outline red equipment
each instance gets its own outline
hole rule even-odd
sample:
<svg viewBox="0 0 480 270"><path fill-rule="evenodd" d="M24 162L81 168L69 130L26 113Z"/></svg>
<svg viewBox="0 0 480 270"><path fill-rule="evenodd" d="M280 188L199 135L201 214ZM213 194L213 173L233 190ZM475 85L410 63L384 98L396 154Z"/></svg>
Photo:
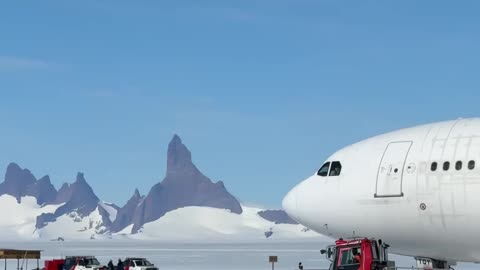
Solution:
<svg viewBox="0 0 480 270"><path fill-rule="evenodd" d="M51 260L46 260L45 263L45 270L62 270L65 263L65 260L63 259L55 259Z"/></svg>
<svg viewBox="0 0 480 270"><path fill-rule="evenodd" d="M381 240L377 240L365 238L364 239L346 240L340 239L335 242L335 245L330 246L325 250L321 250L322 254L326 254L328 258L332 263L330 270L382 270L388 267L394 266L394 262L388 261L388 245L384 244Z"/></svg>

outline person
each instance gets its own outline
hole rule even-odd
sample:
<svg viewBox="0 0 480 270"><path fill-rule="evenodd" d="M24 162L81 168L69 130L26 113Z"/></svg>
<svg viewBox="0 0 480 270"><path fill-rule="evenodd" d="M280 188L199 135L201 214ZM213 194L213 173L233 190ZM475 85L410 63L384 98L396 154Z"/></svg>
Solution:
<svg viewBox="0 0 480 270"><path fill-rule="evenodd" d="M117 265L117 270L124 270L124 265L121 259L119 259Z"/></svg>
<svg viewBox="0 0 480 270"><path fill-rule="evenodd" d="M114 269L114 265L111 259L110 262L109 260L107 267L108 265L108 270L116 270Z"/></svg>
<svg viewBox="0 0 480 270"><path fill-rule="evenodd" d="M303 262L299 262L298 267L299 270L303 270L304 269L302 263Z"/></svg>
<svg viewBox="0 0 480 270"><path fill-rule="evenodd" d="M361 257L357 249L354 249L353 251L353 255L354 263L356 264L360 264L361 262Z"/></svg>

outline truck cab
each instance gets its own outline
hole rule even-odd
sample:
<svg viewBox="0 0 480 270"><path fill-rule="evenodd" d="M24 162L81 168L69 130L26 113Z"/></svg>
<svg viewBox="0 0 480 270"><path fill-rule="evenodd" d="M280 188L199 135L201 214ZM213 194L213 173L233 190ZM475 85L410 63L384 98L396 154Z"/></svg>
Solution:
<svg viewBox="0 0 480 270"><path fill-rule="evenodd" d="M393 266L393 262L388 261L388 245L384 244L382 240L378 240L363 238L365 239L346 240L340 239L336 241L334 245L329 246L326 250L321 250L322 254L326 254L327 259L332 262L329 270L382 270L387 267Z"/></svg>

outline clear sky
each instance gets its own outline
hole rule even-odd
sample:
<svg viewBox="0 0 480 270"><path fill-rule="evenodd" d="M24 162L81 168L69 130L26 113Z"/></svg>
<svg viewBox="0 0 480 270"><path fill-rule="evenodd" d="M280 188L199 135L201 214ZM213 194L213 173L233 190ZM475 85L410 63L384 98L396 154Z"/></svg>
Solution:
<svg viewBox="0 0 480 270"><path fill-rule="evenodd" d="M234 1L121 1L84 0L80 1L2 1L0 9L0 173L12 161L30 169L38 178L48 173L57 187L65 181L73 181L77 171L83 171L87 180L102 199L123 205L137 186L144 194L165 175L167 143L177 132L193 153L194 163L213 180L223 180L229 190L243 202L279 208L283 195L297 182L313 173L330 153L343 146L382 132L422 123L480 115L480 22L478 1L307 1L289 0Z"/></svg>

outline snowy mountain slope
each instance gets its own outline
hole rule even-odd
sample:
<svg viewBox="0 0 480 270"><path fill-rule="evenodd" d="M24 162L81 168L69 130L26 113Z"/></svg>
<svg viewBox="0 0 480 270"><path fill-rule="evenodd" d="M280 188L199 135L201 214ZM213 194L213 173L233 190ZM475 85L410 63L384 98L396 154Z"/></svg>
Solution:
<svg viewBox="0 0 480 270"><path fill-rule="evenodd" d="M278 224L264 219L258 214L262 209L243 207L243 214L233 214L230 210L207 207L199 207L193 206L177 209L168 213L160 219L146 224L141 228L137 234L128 235L129 231L132 225L120 232L114 235L115 238L126 234L128 238L146 240L151 239L169 241L173 242L178 241L220 241L224 240L251 241L265 240L268 234L270 239L279 239L286 240L294 238L309 238L320 237L320 235L311 231L307 230L301 225L285 224Z"/></svg>
<svg viewBox="0 0 480 270"><path fill-rule="evenodd" d="M0 219L0 237L4 240L10 239L14 240L23 239L31 239L35 234L36 217L45 213L53 213L64 204L39 206L37 203L37 199L30 196L21 197L19 204L16 197L9 195L2 195L0 198L0 205L3 210Z"/></svg>
<svg viewBox="0 0 480 270"><path fill-rule="evenodd" d="M111 222L114 222L116 218L118 210L114 205L107 203L103 202L99 202L99 206L103 208L105 210L108 217Z"/></svg>
<svg viewBox="0 0 480 270"><path fill-rule="evenodd" d="M170 211L162 218L144 225L137 234L130 234L133 224L118 233L114 234L112 238L123 238L145 240L162 240L171 242L194 241L202 242L217 241L263 241L267 239L284 240L303 238L317 238L321 236L306 229L300 225L288 224L276 224L263 218L259 214L263 209L242 206L243 210L242 214L233 213L229 210L207 207L192 206ZM108 204L101 202L93 212L86 216L74 212L68 213L56 218L56 220L39 229L35 229L36 217L42 214L53 213L64 204L39 206L34 197L22 197L19 204L14 196L2 195L0 199L0 206L10 210L0 218L0 237L7 240L30 239L41 239L48 240L61 238L69 240L103 239L112 237L104 220L105 216L100 213L104 211L109 212L112 216L116 216L116 209Z"/></svg>
<svg viewBox="0 0 480 270"><path fill-rule="evenodd" d="M86 217L74 212L57 217L55 222L52 222L39 229L35 233L34 238L47 239L56 239L60 238L67 239L91 239L104 238L108 237L108 228L104 221L104 217L101 213L100 206L98 207Z"/></svg>

